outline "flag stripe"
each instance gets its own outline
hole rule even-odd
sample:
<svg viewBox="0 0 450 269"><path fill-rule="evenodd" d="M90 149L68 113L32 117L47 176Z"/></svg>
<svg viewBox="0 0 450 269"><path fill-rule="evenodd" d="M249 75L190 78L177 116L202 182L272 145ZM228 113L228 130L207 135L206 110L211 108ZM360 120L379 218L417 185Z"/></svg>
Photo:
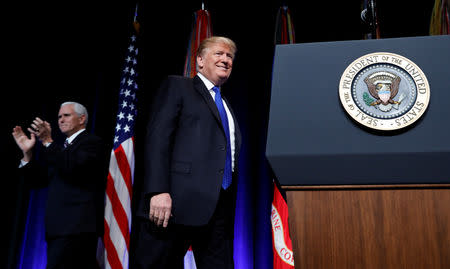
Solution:
<svg viewBox="0 0 450 269"><path fill-rule="evenodd" d="M132 181L131 177L132 173L130 166L133 165L134 167L134 160L132 165L130 162L127 157L130 154L126 154L123 145L128 142L127 141L131 141L131 139L128 139L128 140L123 143L115 150L114 149L114 154L117 162L117 166L120 170L123 179L124 180L120 182L124 182L127 188L129 196L131 200L132 194ZM114 185L118 185L116 180ZM117 190L117 187L123 187L121 186L115 186ZM116 175L114 175L115 179Z"/></svg>
<svg viewBox="0 0 450 269"><path fill-rule="evenodd" d="M111 268L116 269L121 269L123 268L119 259L116 251L107 251L106 254L107 264L109 264ZM104 235L104 244L106 249L114 249L114 246L110 237L110 233L109 226L105 218L104 223L104 230L105 228ZM110 265L115 265L114 267Z"/></svg>
<svg viewBox="0 0 450 269"><path fill-rule="evenodd" d="M126 241L123 234L120 230L119 225L114 217L104 218L109 226L109 236L112 243L112 248L107 251L115 250L114 251L118 257L120 263L120 267L118 264L112 263L110 265L112 268L127 268L126 264L128 263L128 251ZM111 202L109 198L110 197L106 197L106 207L109 209L109 213L113 211Z"/></svg>
<svg viewBox="0 0 450 269"><path fill-rule="evenodd" d="M126 243L126 246L129 246L129 227L125 210L124 210L116 191L114 188L112 188L113 183L114 179L109 175L107 180L112 183L107 184L107 194L112 206L112 211L114 215L115 219L118 224L119 229L121 230L122 234L125 239Z"/></svg>
<svg viewBox="0 0 450 269"><path fill-rule="evenodd" d="M127 212L126 216L131 216L131 208L132 186L132 178L130 173L134 173L134 169L129 166L131 162L134 167L134 156L130 162L125 154L121 145L111 154L110 165L110 170L109 175L113 180L114 188L119 196L119 200L123 207ZM120 156L120 161L115 157ZM127 172L124 174L121 170ZM124 142L125 145L128 142ZM129 139L128 141L133 142Z"/></svg>
<svg viewBox="0 0 450 269"><path fill-rule="evenodd" d="M121 230L125 231L129 231L129 227L131 227L131 190L127 187L126 180L123 176L118 167L128 166L128 162L124 160L117 163L116 154L111 154L110 167L110 172L108 176L108 181L110 184L114 184L114 188L108 188L106 193L110 193L111 197L111 201L114 201L113 208L116 204L118 207L114 212L115 217L121 219L117 223L127 222L129 226L125 227L121 226ZM115 151L116 153L122 151L122 147L120 145ZM128 171L132 171L134 170L127 168L122 169ZM130 178L129 174L125 177ZM110 177L113 180L109 180Z"/></svg>

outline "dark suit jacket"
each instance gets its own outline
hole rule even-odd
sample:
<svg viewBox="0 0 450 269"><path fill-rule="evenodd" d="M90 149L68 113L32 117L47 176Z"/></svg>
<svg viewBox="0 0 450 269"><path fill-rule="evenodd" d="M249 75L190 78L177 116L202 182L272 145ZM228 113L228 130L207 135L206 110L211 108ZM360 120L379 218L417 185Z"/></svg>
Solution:
<svg viewBox="0 0 450 269"><path fill-rule="evenodd" d="M65 149L54 142L47 148L43 147L43 153L46 165L48 184L48 194L45 217L46 236L51 237L88 232L94 232L102 235L106 174L106 157L104 145L99 137L84 131L73 140L71 144ZM28 181L33 181L33 175L37 169L35 162L33 160L23 168L26 172L26 177Z"/></svg>
<svg viewBox="0 0 450 269"><path fill-rule="evenodd" d="M208 223L216 207L221 187L226 154L226 137L222 125L219 113L213 99L204 84L199 77L189 78L178 76L169 76L162 84L157 93L151 108L152 112L146 129L144 160L144 176L141 190L137 190L140 194L137 215L148 219L149 207L149 199L152 195L165 192L170 193L172 200L172 222L187 225L204 225ZM229 104L227 105L233 115L235 127L235 170L231 188L235 191L237 178L236 174L241 142L241 136L237 122Z"/></svg>

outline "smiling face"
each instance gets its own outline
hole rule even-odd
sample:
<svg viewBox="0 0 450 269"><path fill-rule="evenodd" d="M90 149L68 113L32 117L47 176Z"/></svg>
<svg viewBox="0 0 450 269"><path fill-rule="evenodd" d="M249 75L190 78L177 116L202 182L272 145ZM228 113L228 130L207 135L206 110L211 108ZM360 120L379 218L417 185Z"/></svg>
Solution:
<svg viewBox="0 0 450 269"><path fill-rule="evenodd" d="M218 86L222 85L229 77L231 73L233 64L234 54L230 46L224 43L212 43L209 47L205 48L197 57L197 61L198 71L202 74L215 85Z"/></svg>
<svg viewBox="0 0 450 269"><path fill-rule="evenodd" d="M73 104L68 104L61 107L58 114L58 124L61 131L63 133L68 137L75 133L81 129L85 128L85 119L86 119L85 115L83 115L79 116L75 111L74 106Z"/></svg>

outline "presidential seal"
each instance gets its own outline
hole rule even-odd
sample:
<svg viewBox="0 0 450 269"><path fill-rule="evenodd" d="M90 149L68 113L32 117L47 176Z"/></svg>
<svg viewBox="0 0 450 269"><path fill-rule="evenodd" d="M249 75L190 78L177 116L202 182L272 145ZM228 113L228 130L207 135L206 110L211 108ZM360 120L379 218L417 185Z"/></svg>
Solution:
<svg viewBox="0 0 450 269"><path fill-rule="evenodd" d="M403 128L417 121L424 113L428 107L430 96L430 88L426 77L422 70L412 61L400 55L384 52L378 52L365 55L357 59L348 66L341 76L339 87L339 94L341 103L345 110L354 120L363 125L370 128L380 130L395 130Z"/></svg>

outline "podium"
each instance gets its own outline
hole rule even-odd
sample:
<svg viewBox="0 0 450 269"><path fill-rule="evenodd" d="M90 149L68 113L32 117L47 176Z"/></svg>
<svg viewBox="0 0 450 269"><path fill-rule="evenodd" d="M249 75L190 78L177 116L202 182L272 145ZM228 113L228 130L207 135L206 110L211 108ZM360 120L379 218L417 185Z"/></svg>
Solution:
<svg viewBox="0 0 450 269"><path fill-rule="evenodd" d="M273 171L286 195L289 212L289 226L293 247L295 267L303 269L338 268L450 268L450 48L450 36L418 37L280 45L276 47L273 73L266 156ZM401 55L413 61L426 74L430 89L430 98L427 110L413 125L397 130L383 131L371 129L358 123L347 114L339 99L339 83L345 69L356 59L365 54L383 52Z"/></svg>

